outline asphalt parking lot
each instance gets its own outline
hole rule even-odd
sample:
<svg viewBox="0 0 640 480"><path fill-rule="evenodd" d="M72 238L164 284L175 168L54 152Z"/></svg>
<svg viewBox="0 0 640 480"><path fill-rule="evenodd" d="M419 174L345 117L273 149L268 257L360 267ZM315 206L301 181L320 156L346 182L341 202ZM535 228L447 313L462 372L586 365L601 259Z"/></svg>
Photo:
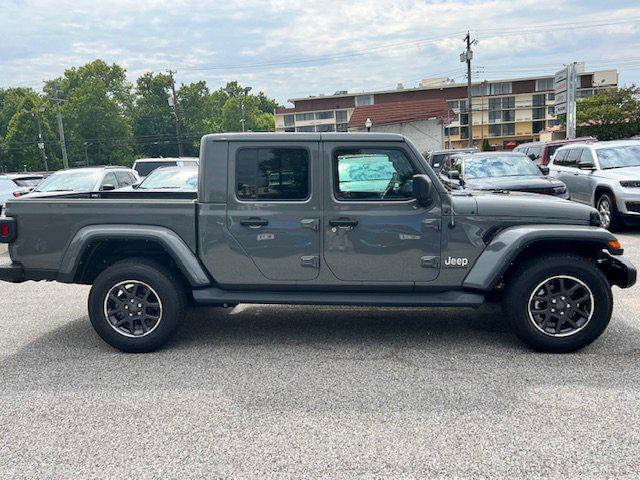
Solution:
<svg viewBox="0 0 640 480"><path fill-rule="evenodd" d="M640 469L640 287L615 291L615 312L607 332L594 344L578 353L566 355L537 354L523 347L502 322L495 305L475 310L436 309L432 310L262 306L238 306L234 310L204 309L191 311L174 344L155 354L125 355L102 343L90 326L86 313L87 287L31 282L15 285L0 283L0 477L71 477L80 478L153 477L276 478L289 477L328 478L505 477L636 477ZM629 257L640 266L640 230L619 235Z"/></svg>

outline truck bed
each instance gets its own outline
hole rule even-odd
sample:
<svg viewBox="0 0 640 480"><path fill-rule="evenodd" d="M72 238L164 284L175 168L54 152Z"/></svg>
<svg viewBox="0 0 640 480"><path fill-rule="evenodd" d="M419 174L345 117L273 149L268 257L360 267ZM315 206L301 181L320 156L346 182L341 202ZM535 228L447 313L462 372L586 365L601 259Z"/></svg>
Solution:
<svg viewBox="0 0 640 480"><path fill-rule="evenodd" d="M6 214L16 219L18 232L16 241L9 246L9 253L12 259L30 258L30 269L45 272L58 270L63 256L71 241L81 228L91 225L149 225L168 228L177 234L193 252L197 253L196 216L197 205L195 192L165 192L150 194L146 192L128 191L79 194L64 194L19 198L8 203Z"/></svg>

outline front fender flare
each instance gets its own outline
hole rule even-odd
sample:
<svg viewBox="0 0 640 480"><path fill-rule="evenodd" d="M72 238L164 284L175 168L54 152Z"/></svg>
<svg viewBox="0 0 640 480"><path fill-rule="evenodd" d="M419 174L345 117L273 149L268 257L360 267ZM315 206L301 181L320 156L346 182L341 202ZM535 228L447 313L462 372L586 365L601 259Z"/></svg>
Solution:
<svg viewBox="0 0 640 480"><path fill-rule="evenodd" d="M601 245L603 249L610 249L608 242L617 240L610 232L600 227L572 225L524 225L505 228L495 236L478 258L464 280L462 287L484 291L491 291L516 257L528 246L539 241L575 241Z"/></svg>
<svg viewBox="0 0 640 480"><path fill-rule="evenodd" d="M76 276L83 253L88 245L94 242L104 240L144 240L156 242L162 246L172 258L192 287L205 287L211 284L209 277L196 256L189 248L179 235L165 227L142 225L129 225L111 224L87 226L79 230L72 239L65 252L58 271L57 280L61 282L72 283Z"/></svg>

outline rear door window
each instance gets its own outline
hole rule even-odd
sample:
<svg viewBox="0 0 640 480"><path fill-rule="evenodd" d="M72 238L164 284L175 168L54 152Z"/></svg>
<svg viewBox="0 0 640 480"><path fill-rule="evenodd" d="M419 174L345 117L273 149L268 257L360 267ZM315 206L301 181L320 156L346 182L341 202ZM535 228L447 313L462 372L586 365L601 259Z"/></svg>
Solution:
<svg viewBox="0 0 640 480"><path fill-rule="evenodd" d="M310 186L310 166L309 153L306 149L298 148L244 148L237 153L235 178L236 190L236 197L241 200L260 201L301 201L309 198Z"/></svg>
<svg viewBox="0 0 640 480"><path fill-rule="evenodd" d="M565 162L565 166L572 168L577 168L581 155L583 149L579 148L573 148L569 150Z"/></svg>
<svg viewBox="0 0 640 480"><path fill-rule="evenodd" d="M117 186L121 188L123 187L130 186L132 183L131 178L128 173L129 172L116 172L116 176L118 184Z"/></svg>

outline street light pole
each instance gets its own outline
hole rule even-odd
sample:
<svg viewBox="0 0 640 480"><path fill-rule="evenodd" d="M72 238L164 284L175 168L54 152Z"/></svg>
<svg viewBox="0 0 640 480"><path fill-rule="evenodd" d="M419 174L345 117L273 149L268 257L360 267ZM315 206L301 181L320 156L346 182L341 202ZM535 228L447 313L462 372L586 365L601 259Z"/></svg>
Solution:
<svg viewBox="0 0 640 480"><path fill-rule="evenodd" d="M180 112L176 93L175 86L175 81L173 76L176 71L171 70L167 70L171 81L172 97L172 104L174 112L176 123L176 131L178 146L178 156L180 157L184 156L183 145L182 141Z"/></svg>
<svg viewBox="0 0 640 480"><path fill-rule="evenodd" d="M243 89L243 93L241 97L241 118L242 132L245 132L245 124L246 120L245 117L244 102L244 98L248 95L249 91L251 91L252 87L248 86Z"/></svg>

